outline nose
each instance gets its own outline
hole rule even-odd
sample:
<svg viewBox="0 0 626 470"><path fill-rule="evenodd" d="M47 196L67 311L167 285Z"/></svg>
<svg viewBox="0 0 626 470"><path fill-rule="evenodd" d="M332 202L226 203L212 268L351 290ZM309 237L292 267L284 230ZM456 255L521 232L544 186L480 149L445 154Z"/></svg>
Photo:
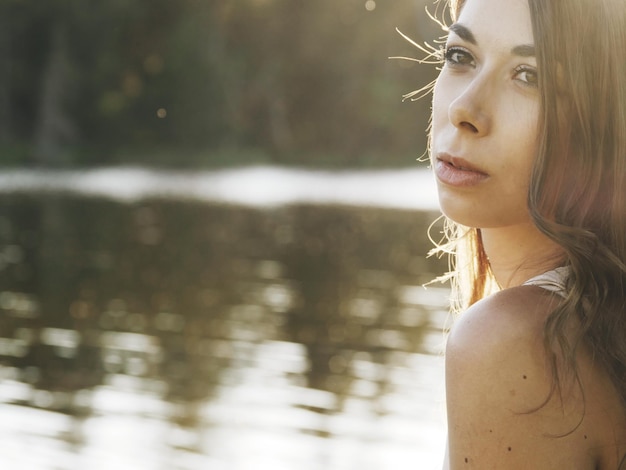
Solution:
<svg viewBox="0 0 626 470"><path fill-rule="evenodd" d="M489 97L492 91L487 80L483 80L479 77L475 77L472 81L468 83L457 97L450 103L448 111L450 122L461 131L467 132L478 137L481 137L489 133L492 123L491 115L488 108L489 104Z"/></svg>

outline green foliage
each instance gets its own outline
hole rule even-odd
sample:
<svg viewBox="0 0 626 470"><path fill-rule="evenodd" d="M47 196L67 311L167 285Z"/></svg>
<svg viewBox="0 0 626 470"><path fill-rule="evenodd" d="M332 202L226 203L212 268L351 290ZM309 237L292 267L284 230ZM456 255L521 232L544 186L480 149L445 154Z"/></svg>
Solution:
<svg viewBox="0 0 626 470"><path fill-rule="evenodd" d="M170 0L13 0L0 7L11 19L8 35L9 48L0 48L0 60L11 64L7 80L0 80L0 95L7 90L11 97L9 108L0 118L6 140L40 152L17 160L48 165L65 163L88 165L119 163L136 163L172 166L210 166L260 162L317 166L410 165L425 149L429 99L411 104L401 102L401 95L433 80L433 68L387 59L393 55L418 55L393 30L398 27L419 41L435 37L434 28L420 26L420 18L426 16L419 0L371 1L356 0L181 0L174 2Z"/></svg>

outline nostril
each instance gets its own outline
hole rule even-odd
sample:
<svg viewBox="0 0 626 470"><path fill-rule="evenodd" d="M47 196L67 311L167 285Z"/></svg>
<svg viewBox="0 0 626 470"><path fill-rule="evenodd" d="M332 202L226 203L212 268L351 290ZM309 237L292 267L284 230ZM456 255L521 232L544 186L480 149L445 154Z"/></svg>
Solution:
<svg viewBox="0 0 626 470"><path fill-rule="evenodd" d="M460 126L465 128L473 133L478 133L478 129L472 124L470 122L464 121L460 123Z"/></svg>

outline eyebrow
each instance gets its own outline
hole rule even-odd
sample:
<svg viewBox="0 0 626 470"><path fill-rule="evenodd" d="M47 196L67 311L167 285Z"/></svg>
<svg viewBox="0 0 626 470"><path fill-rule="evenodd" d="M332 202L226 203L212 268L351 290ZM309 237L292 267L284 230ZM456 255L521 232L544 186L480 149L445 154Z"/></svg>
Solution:
<svg viewBox="0 0 626 470"><path fill-rule="evenodd" d="M465 41L470 43L474 45L478 45L476 38L469 28L459 23L453 23L448 29L453 32L458 36ZM536 54L535 50L535 46L531 44L525 44L516 46L511 49L511 53L518 56L525 57L534 57Z"/></svg>
<svg viewBox="0 0 626 470"><path fill-rule="evenodd" d="M526 44L528 45L520 45L513 48L512 48L511 52L515 55L517 55L523 57L536 57L535 46L531 44Z"/></svg>
<svg viewBox="0 0 626 470"><path fill-rule="evenodd" d="M474 35L468 28L463 25L459 23L453 23L448 29L453 32L462 39L474 45L477 45L477 41Z"/></svg>

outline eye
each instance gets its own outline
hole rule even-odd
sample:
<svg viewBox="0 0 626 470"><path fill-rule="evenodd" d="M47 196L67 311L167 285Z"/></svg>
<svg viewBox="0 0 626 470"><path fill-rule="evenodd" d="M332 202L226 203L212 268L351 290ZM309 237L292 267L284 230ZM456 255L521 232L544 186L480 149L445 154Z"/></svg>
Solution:
<svg viewBox="0 0 626 470"><path fill-rule="evenodd" d="M515 68L514 79L515 79L521 82L526 86L534 87L534 88L538 87L538 75L537 70L533 67L523 65Z"/></svg>
<svg viewBox="0 0 626 470"><path fill-rule="evenodd" d="M468 66L472 67L475 66L475 61L471 53L467 50L460 47L456 46L446 48L444 52L444 60L446 64L453 67Z"/></svg>

